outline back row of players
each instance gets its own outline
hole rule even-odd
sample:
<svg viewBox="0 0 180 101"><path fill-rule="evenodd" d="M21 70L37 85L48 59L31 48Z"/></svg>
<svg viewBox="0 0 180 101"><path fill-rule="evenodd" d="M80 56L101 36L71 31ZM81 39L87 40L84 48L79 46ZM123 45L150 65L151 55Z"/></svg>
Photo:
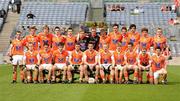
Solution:
<svg viewBox="0 0 180 101"><path fill-rule="evenodd" d="M11 42L11 46L8 55L12 57L13 73L13 79L12 83L16 83L17 77L17 66L21 67L20 68L20 75L22 82L31 83L29 82L39 83L37 82L44 83L46 79L48 83L53 83L58 82L56 76L62 74L62 82L73 83L73 74L79 70L80 75L79 82L88 82L90 77L94 77L96 83L100 83L99 79L104 83L110 82L111 83L129 83L129 72L133 71L134 75L133 80L133 84L142 83L142 71L146 71L147 78L147 82L150 82L152 84L159 84L159 78L161 77L161 82L166 83L167 72L166 68L167 64L167 60L170 55L169 49L168 49L166 37L164 36L161 28L158 28L156 33L152 38L148 34L148 28L142 28L141 35L136 31L136 25L133 24L129 26L129 32L126 27L122 27L120 32L118 31L119 27L116 23L113 26L113 32L107 34L103 28L100 32L100 36L96 34L96 28L91 28L91 33L88 37L84 31L80 31L77 35L73 35L73 31L71 27L67 31L67 35L61 35L59 26L54 28L54 34L49 32L49 28L46 24L43 28L43 31L36 35L36 27L34 26L29 28L29 35L25 36L25 38L21 39L21 32L17 30L15 38ZM47 74L47 79L44 70L48 71ZM25 46L29 50L25 51Z"/></svg>

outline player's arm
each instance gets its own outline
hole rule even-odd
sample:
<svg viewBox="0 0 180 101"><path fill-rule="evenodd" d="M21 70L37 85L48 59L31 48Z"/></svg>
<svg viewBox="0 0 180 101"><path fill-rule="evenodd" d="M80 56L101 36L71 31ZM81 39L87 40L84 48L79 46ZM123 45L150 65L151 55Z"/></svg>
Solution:
<svg viewBox="0 0 180 101"><path fill-rule="evenodd" d="M40 65L41 63L41 57L39 53L37 54L37 58L38 62L37 65Z"/></svg>
<svg viewBox="0 0 180 101"><path fill-rule="evenodd" d="M97 65L98 63L98 57L99 59L98 54L98 52L95 57L95 64L93 65Z"/></svg>
<svg viewBox="0 0 180 101"><path fill-rule="evenodd" d="M98 62L100 67L101 67L101 56L99 52L98 58Z"/></svg>
<svg viewBox="0 0 180 101"><path fill-rule="evenodd" d="M112 67L115 67L115 60L114 56L111 56L112 62Z"/></svg>
<svg viewBox="0 0 180 101"><path fill-rule="evenodd" d="M72 60L72 53L69 57L69 62L71 66L73 64L71 60Z"/></svg>
<svg viewBox="0 0 180 101"><path fill-rule="evenodd" d="M23 56L23 60L22 64L25 65L26 65L26 57L25 52Z"/></svg>

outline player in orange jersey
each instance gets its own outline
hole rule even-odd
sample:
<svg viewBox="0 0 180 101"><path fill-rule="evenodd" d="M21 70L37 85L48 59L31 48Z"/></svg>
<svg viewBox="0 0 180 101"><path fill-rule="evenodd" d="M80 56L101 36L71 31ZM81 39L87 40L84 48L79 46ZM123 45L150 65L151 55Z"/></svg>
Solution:
<svg viewBox="0 0 180 101"><path fill-rule="evenodd" d="M44 44L48 44L50 49L52 43L52 39L53 35L49 32L49 28L46 24L43 28L43 32L41 32L38 34L38 38L40 43L40 48L43 49L44 48Z"/></svg>
<svg viewBox="0 0 180 101"><path fill-rule="evenodd" d="M32 74L34 79L34 83L38 83L38 68L37 68L39 64L38 65L39 58L38 54L39 55L38 51L34 50L34 43L31 43L31 41L28 45L28 50L29 51L25 52L23 59L24 57L24 65L26 65L26 73L27 77L26 80L27 78L27 83L29 83L33 82L32 79Z"/></svg>
<svg viewBox="0 0 180 101"><path fill-rule="evenodd" d="M65 43L65 36L61 35L60 30L60 28L59 27L55 27L54 32L56 34L53 35L52 42L52 48L53 50L57 50L58 48L59 43Z"/></svg>
<svg viewBox="0 0 180 101"><path fill-rule="evenodd" d="M113 54L113 60L114 64L113 62L113 67L115 67L115 80L118 85L120 83L121 85L122 81L122 77L124 72L124 67L126 66L125 55L124 57L125 51L124 52L121 48L121 43L118 43L117 45L117 49L116 50Z"/></svg>
<svg viewBox="0 0 180 101"><path fill-rule="evenodd" d="M58 48L57 50L53 52L53 59L55 64L54 65L52 71L52 82L55 83L56 81L56 76L55 78L56 74L57 73L55 73L58 69L60 74L62 70L63 71L63 75L62 82L65 82L66 77L67 73L67 67L68 57L68 53L65 49L64 51L64 43L59 43Z"/></svg>
<svg viewBox="0 0 180 101"><path fill-rule="evenodd" d="M73 32L72 28L68 28L66 39L65 44L65 49L67 52L68 50L69 56L74 49L75 49L76 38L77 37L73 36L72 30Z"/></svg>
<svg viewBox="0 0 180 101"><path fill-rule="evenodd" d="M146 49L149 53L150 48L152 44L152 39L149 35L148 37L148 29L146 28L142 28L141 30L142 36L140 37L139 46L141 52L143 48L147 48Z"/></svg>
<svg viewBox="0 0 180 101"><path fill-rule="evenodd" d="M104 82L105 84L108 79L110 82L111 83L115 82L114 81L114 72L115 68L113 67L112 66L113 57L111 53L108 48L109 48L107 44L103 44L103 51L99 52L99 57L98 61L99 59L100 73L101 79L103 80L103 84ZM110 80L109 79L108 77L109 77L110 74Z"/></svg>
<svg viewBox="0 0 180 101"><path fill-rule="evenodd" d="M100 52L103 48L103 44L108 44L109 46L110 40L109 36L106 35L106 31L103 29L101 29L99 43L99 50Z"/></svg>
<svg viewBox="0 0 180 101"><path fill-rule="evenodd" d="M126 53L125 52L126 68L125 66L124 71L125 81L126 79L125 83L128 83L128 71L132 70L133 72L134 70L134 82L132 83L137 84L138 82L138 66L137 65L138 61L137 63L138 57L138 55L136 51L134 50L133 49L133 43L128 43L128 49Z"/></svg>
<svg viewBox="0 0 180 101"><path fill-rule="evenodd" d="M47 83L51 83L51 79L52 65L52 61L53 55L52 50L49 48L49 44L45 43L43 47L45 47L43 49L39 51L40 60L38 64L40 64L39 69L40 79L40 83L44 83L45 82L44 79L45 79L44 76L43 71L47 70L48 72L48 76L47 81L48 79Z"/></svg>
<svg viewBox="0 0 180 101"><path fill-rule="evenodd" d="M113 27L113 32L112 32L108 35L110 39L109 48L110 52L113 53L116 49L118 41L119 42L121 42L122 38L122 36L118 30L119 27L118 24L114 24Z"/></svg>
<svg viewBox="0 0 180 101"><path fill-rule="evenodd" d="M160 76L162 76L162 83L166 84L167 82L166 78L167 76L167 69L165 67L165 63L166 59L162 54L161 49L162 48L158 47L156 49L156 54L152 56L151 60L152 58L152 63L150 71L150 82L151 84L155 83L153 84L158 84L159 82ZM154 78L154 83L153 81Z"/></svg>
<svg viewBox="0 0 180 101"><path fill-rule="evenodd" d="M139 74L139 78L138 82L141 83L142 83L143 71L146 71L147 83L149 82L149 72L151 64L151 61L150 56L147 52L147 48L145 48L141 49L141 52L139 53L138 60Z"/></svg>
<svg viewBox="0 0 180 101"><path fill-rule="evenodd" d="M21 32L19 31L17 31L15 36L15 40L14 38L11 43L10 48L9 56L11 56L13 60L12 59L13 71L13 79L12 83L16 83L17 77L17 66L21 67L20 68L20 75L22 82L24 82L24 78L23 63L24 48L25 44L24 42L21 38Z"/></svg>
<svg viewBox="0 0 180 101"><path fill-rule="evenodd" d="M129 42L133 43L133 46L134 50L138 49L138 46L140 38L140 34L137 32L136 31L136 25L135 24L131 24L129 28L131 30L128 32Z"/></svg>
<svg viewBox="0 0 180 101"><path fill-rule="evenodd" d="M157 31L156 35L153 37L153 45L155 50L157 47L160 47L161 49L162 50L167 47L167 40L165 36L163 36L163 33L161 28L158 28Z"/></svg>
<svg viewBox="0 0 180 101"><path fill-rule="evenodd" d="M93 49L94 45L93 43L88 43L88 48L84 53L84 57L83 55L84 59L84 67L85 77L87 81L88 79L88 69L90 73L91 78L93 76L94 76L93 74L96 74L95 75L95 82L98 83L98 76L99 72L98 59L98 55L97 51ZM95 73L94 73L94 69L95 71Z"/></svg>
<svg viewBox="0 0 180 101"><path fill-rule="evenodd" d="M71 83L73 78L72 77L72 70L75 70L73 72L81 71L80 72L80 77L79 82L82 83L84 73L83 60L83 53L80 49L80 45L81 44L77 43L76 42L75 49L71 54L69 58L70 65L68 67L68 71L67 72L69 83Z"/></svg>
<svg viewBox="0 0 180 101"><path fill-rule="evenodd" d="M129 39L127 33L127 28L126 27L122 27L121 30L122 37L121 44L121 49L122 51L126 51L127 50L128 42L129 44Z"/></svg>
<svg viewBox="0 0 180 101"><path fill-rule="evenodd" d="M27 47L28 45L28 43L33 43L33 48L34 50L38 50L39 49L38 42L39 42L38 38L36 34L36 30L37 30L35 26L33 26L29 28L29 35L27 35L24 39L24 40L26 44Z"/></svg>

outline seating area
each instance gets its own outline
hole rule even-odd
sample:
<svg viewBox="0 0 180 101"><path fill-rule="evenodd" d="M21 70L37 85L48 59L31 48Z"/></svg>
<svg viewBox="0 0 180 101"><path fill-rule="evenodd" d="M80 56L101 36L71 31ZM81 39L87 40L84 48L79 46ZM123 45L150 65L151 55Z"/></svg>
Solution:
<svg viewBox="0 0 180 101"><path fill-rule="evenodd" d="M25 27L33 25L40 26L47 24L51 26L62 25L78 25L82 22L86 21L86 18L88 10L88 4L86 3L61 3L43 2L25 2L23 6L22 7L21 13L19 21L19 26L23 26ZM31 11L36 17L33 19L27 19L26 15Z"/></svg>
<svg viewBox="0 0 180 101"><path fill-rule="evenodd" d="M0 0L0 10L4 9L4 10L6 13L7 15L9 2L11 0ZM4 18L0 18L0 31L2 29L4 22L4 21L6 17L6 14Z"/></svg>

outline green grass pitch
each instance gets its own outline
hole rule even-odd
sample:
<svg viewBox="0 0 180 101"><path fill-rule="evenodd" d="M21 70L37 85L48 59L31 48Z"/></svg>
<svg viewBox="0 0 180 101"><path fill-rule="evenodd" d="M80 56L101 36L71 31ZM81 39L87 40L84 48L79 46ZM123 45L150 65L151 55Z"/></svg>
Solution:
<svg viewBox="0 0 180 101"><path fill-rule="evenodd" d="M127 85L123 84L119 85L115 84L23 84L18 82L17 84L10 84L12 76L12 70L11 65L0 65L0 101L180 101L180 67L176 66L169 66L168 69L168 84L166 85L151 85L147 84L135 85L131 84Z"/></svg>

